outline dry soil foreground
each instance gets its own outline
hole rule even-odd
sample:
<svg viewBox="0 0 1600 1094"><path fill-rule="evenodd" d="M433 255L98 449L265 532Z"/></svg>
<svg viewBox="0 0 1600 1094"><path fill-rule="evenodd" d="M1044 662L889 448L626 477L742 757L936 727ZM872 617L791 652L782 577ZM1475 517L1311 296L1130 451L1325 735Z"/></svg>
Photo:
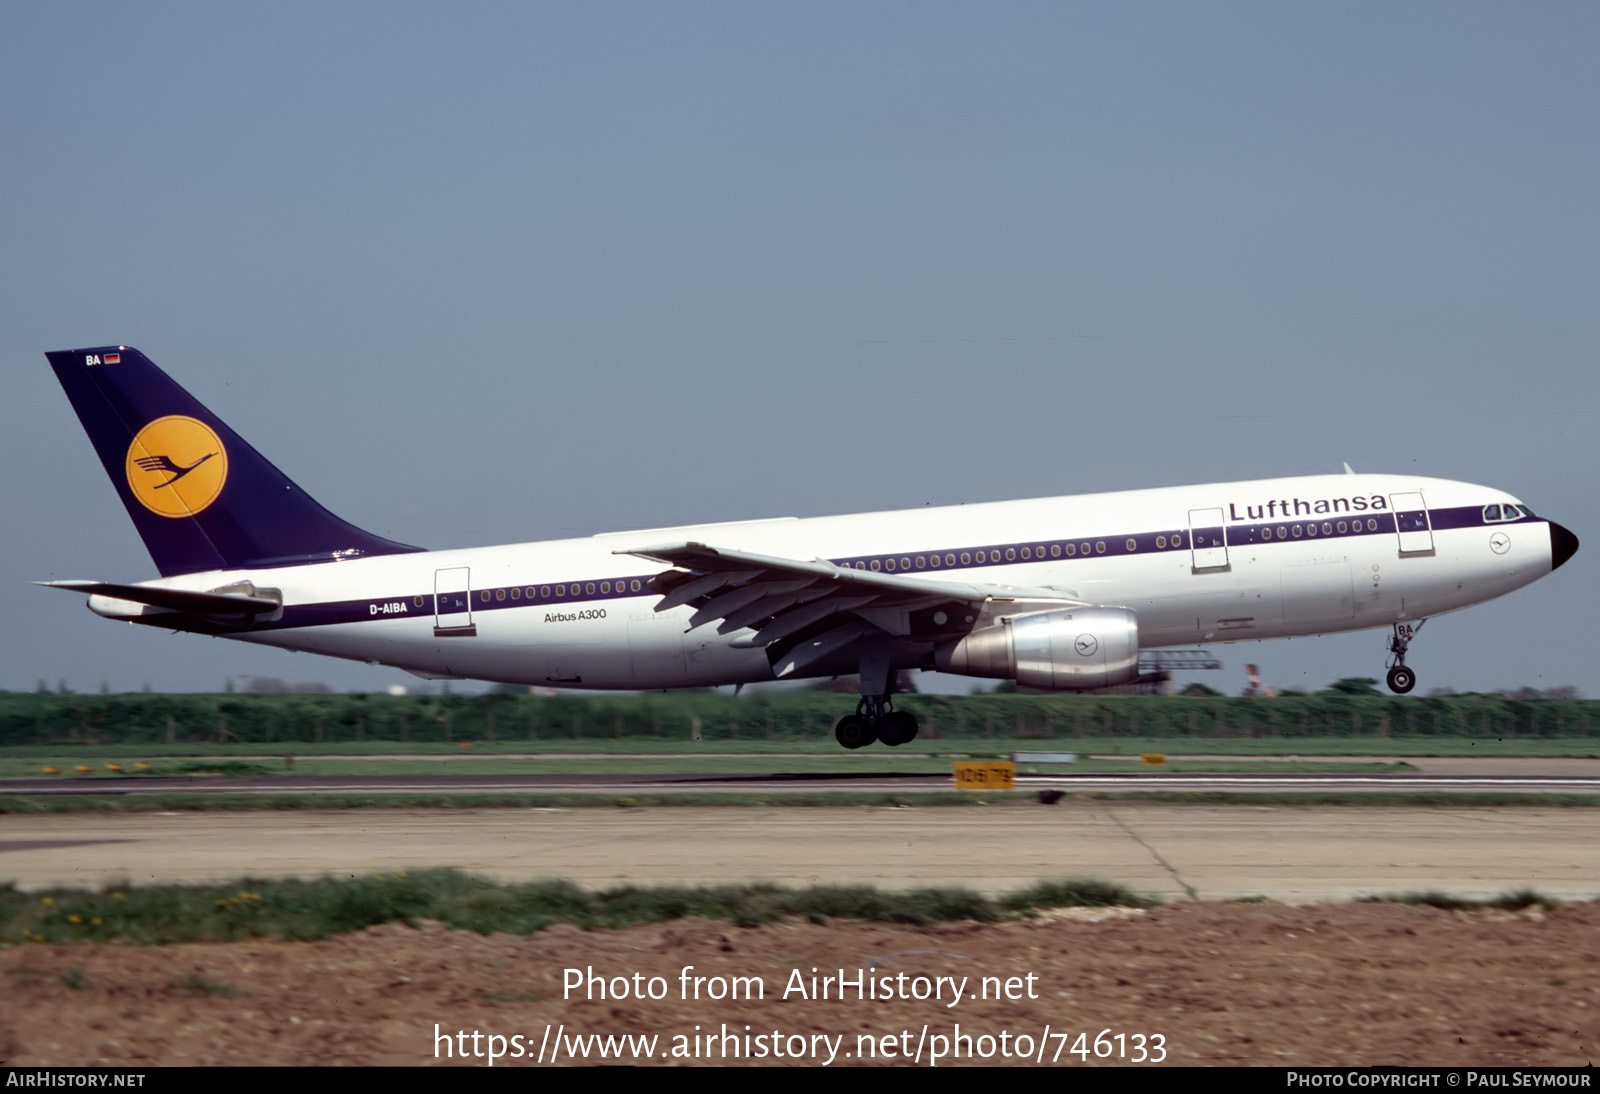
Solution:
<svg viewBox="0 0 1600 1094"><path fill-rule="evenodd" d="M589 1041L583 1061L573 1037L628 1033L656 1039L619 1044L610 1060L665 1065L739 1062L825 1064L932 1062L1053 1062L1060 1067L1131 1062L1139 1053L1180 1065L1583 1065L1595 1059L1600 1038L1600 904L1567 904L1551 912L1450 912L1410 906L1186 903L1137 914L925 929L797 922L750 930L695 919L593 934L562 927L525 938L393 925L315 943L258 942L161 947L28 945L0 951L0 1060L13 1065L142 1064L461 1064L461 1050L489 1052L491 1034L505 1038L498 1066L526 1066L559 1044L558 1062L601 1062L600 1046ZM590 969L605 977L659 977L660 1000L564 997L564 969ZM943 999L875 1001L831 986L829 1000L802 997L813 989L812 971L895 990L938 983ZM759 978L763 999L695 999L684 966L707 993L734 977ZM1018 999L976 999L985 976ZM954 1007L949 982L936 977L968 978Z"/></svg>

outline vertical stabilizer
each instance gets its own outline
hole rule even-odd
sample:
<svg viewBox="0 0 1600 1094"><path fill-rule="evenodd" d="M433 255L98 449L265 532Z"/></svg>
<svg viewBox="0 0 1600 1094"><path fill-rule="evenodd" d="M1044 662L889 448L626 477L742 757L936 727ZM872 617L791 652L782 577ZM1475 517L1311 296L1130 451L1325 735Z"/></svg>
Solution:
<svg viewBox="0 0 1600 1094"><path fill-rule="evenodd" d="M162 576L213 570L293 565L421 550L364 532L325 509L137 350L123 345L46 353L49 361Z"/></svg>

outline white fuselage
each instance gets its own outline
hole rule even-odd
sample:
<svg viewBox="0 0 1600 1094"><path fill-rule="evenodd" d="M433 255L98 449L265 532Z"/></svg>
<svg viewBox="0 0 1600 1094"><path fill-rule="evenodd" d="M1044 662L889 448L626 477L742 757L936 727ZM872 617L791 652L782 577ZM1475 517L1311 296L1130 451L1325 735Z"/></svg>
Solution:
<svg viewBox="0 0 1600 1094"><path fill-rule="evenodd" d="M995 596L1057 597L1135 611L1141 649L1329 633L1419 620L1489 600L1532 582L1552 569L1550 524L1523 512L1511 521L1488 520L1483 512L1518 500L1490 487L1410 476L1347 474L1181 487L803 519L792 518L621 533L520 545L402 554L292 567L190 574L147 584L190 590L213 590L244 582L281 592L283 613L264 628L232 635L247 641L395 666L430 676L601 689L650 689L755 682L774 678L764 650L740 647L741 630L720 636L715 625L688 630L689 606L656 612L661 597L643 584L665 567L628 554L671 539L799 560L825 559L843 565L972 586ZM119 616L127 604L95 597L94 610ZM468 603L447 602L443 594L463 592ZM833 674L840 666L820 666L811 674Z"/></svg>

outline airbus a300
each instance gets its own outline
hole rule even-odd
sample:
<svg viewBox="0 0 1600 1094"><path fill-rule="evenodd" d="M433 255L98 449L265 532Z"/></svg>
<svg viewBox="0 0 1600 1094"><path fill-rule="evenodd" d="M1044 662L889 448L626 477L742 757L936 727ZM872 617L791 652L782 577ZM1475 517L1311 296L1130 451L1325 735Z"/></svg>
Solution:
<svg viewBox="0 0 1600 1094"><path fill-rule="evenodd" d="M1575 535L1498 488L1409 475L1347 473L804 519L791 518L601 534L589 538L433 552L364 532L327 511L135 348L112 346L46 354L162 577L133 583L75 580L43 583L88 594L90 610L107 618L394 666L422 676L587 689L659 689L859 674L861 700L834 730L841 745L904 744L918 733L915 717L892 703L895 674L915 668L1013 681L1031 688L1079 692L1136 680L1142 650L1390 627L1388 685L1401 694L1415 685L1407 650L1422 620L1499 597L1561 567L1579 547Z"/></svg>

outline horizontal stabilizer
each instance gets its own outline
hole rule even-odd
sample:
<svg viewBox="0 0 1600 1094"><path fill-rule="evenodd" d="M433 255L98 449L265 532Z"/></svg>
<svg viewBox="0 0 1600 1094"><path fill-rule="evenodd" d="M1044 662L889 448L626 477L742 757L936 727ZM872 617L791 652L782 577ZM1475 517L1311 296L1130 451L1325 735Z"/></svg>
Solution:
<svg viewBox="0 0 1600 1094"><path fill-rule="evenodd" d="M64 580L36 583L44 586L138 603L188 615L246 617L274 613L281 605L277 600L261 596L238 593L201 592L137 585L127 585L85 580Z"/></svg>

